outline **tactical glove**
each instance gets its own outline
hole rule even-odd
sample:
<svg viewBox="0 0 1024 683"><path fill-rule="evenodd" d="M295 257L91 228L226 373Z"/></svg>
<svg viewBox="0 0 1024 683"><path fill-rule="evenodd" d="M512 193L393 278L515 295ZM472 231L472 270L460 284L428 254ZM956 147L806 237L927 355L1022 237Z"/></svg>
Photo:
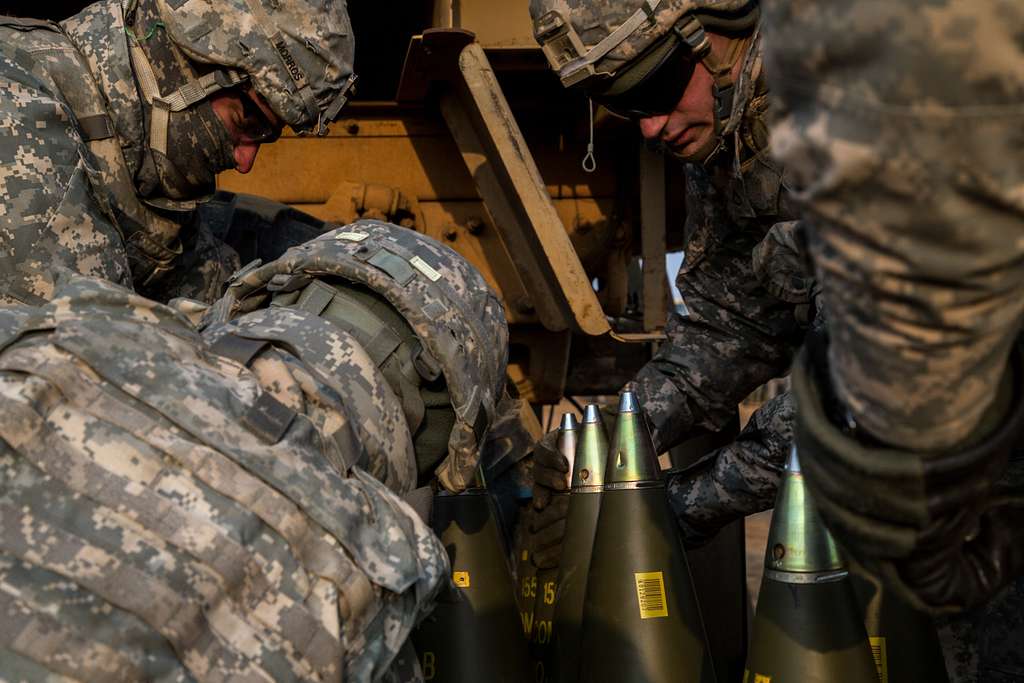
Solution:
<svg viewBox="0 0 1024 683"><path fill-rule="evenodd" d="M1024 429L1024 406L1020 394L1022 383L1020 347L1016 347L996 400L975 436L961 447L938 453L905 452L886 447L851 424L841 413L829 387L824 340L809 341L793 374L793 385L799 406L796 439L807 483L824 520L851 558L885 580L889 586L917 608L937 614L967 609L981 604L1024 571L1024 491L1003 483L1011 453L1019 446Z"/></svg>
<svg viewBox="0 0 1024 683"><path fill-rule="evenodd" d="M565 530L565 523L568 510L568 493L569 461L556 449L557 431L552 431L543 437L534 447L534 473L533 512L530 523L530 543L534 564L539 568L552 568L557 566Z"/></svg>

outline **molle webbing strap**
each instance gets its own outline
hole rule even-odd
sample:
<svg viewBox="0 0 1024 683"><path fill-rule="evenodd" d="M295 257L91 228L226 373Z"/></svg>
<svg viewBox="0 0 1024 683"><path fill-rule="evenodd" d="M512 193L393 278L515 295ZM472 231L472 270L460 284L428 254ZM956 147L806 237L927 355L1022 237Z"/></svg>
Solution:
<svg viewBox="0 0 1024 683"><path fill-rule="evenodd" d="M416 276L416 272L411 265L408 259L396 254L387 247L382 247L367 259L367 263L376 267L386 273L400 285L404 287Z"/></svg>
<svg viewBox="0 0 1024 683"><path fill-rule="evenodd" d="M180 432L154 417L150 411L138 409L109 385L98 383L91 375L75 371L70 365L45 363L37 354L32 354L30 363L19 365L4 362L3 368L38 375L55 385L72 404L87 414L101 418L157 450L170 454L199 481L218 493L243 505L290 544L301 561L313 572L330 580L339 587L342 597L343 616L363 622L373 618L377 606L371 583L338 546L328 543L322 530L287 497L217 450L184 438ZM47 329L53 326L39 320L36 324L26 323L24 330Z"/></svg>
<svg viewBox="0 0 1024 683"><path fill-rule="evenodd" d="M295 413L268 393L264 392L260 394L256 402L249 409L243 419L243 423L266 443L273 444L277 443L282 439L295 418Z"/></svg>
<svg viewBox="0 0 1024 683"><path fill-rule="evenodd" d="M4 626L0 631L0 659L6 649L39 664L43 668L66 677L70 680L101 680L113 683L139 681L145 678L143 671L107 644L90 638L80 630L73 630L43 611L34 595L25 595L29 587L19 584L15 587L20 597L16 598L0 589L0 613L4 614Z"/></svg>
<svg viewBox="0 0 1024 683"><path fill-rule="evenodd" d="M419 391L422 379L432 379L421 374L421 367L429 367L416 362L420 354L425 353L418 338L409 328L407 337L403 338L384 318L351 292L344 289L337 289L318 280L313 280L302 292L295 307L327 320L354 337L373 362L382 372L400 399L411 431L415 431L422 422L424 407ZM392 324L405 324L404 321L393 320ZM394 311L393 318L401 317Z"/></svg>
<svg viewBox="0 0 1024 683"><path fill-rule="evenodd" d="M290 329L269 333L252 333L254 338L243 337L244 330L228 333L226 337L238 337L238 340L225 341L224 336L211 346L211 350L219 355L218 349L224 349L224 356L236 360L250 355L250 361L266 346L282 346L304 364L305 369L340 395L345 395L344 388L303 353L304 346L301 335ZM278 437L268 443L277 443L295 418L295 413L265 392L266 399L260 398L246 415L246 426L252 429L259 429L261 434L268 439ZM337 448L324 454L344 476L353 466L363 464L368 458L365 448L357 435L350 416L346 414L348 418L341 427L330 435Z"/></svg>
<svg viewBox="0 0 1024 683"><path fill-rule="evenodd" d="M262 392L254 404L250 406L242 420L245 425L266 443L275 444L282 439L297 414L268 393ZM271 344L265 340L254 340L227 333L211 345L210 349L213 353L229 358L248 367L256 356Z"/></svg>
<svg viewBox="0 0 1024 683"><path fill-rule="evenodd" d="M360 302L338 290L318 280L314 280L304 289L295 306L317 316L324 317L353 336L368 354L376 366L380 367L402 344L403 340L367 307ZM326 312L330 313L326 316L322 315Z"/></svg>
<svg viewBox="0 0 1024 683"><path fill-rule="evenodd" d="M271 620L261 620L262 628L289 642L296 654L317 669L330 669L329 652L339 650L338 644L300 603L297 596L287 596L279 578L271 580L265 560L246 547L230 538L220 527L179 507L174 498L159 495L151 486L168 474L164 469L149 482L138 482L107 469L72 447L51 429L43 437L24 444L20 450L35 466L55 480L53 486L64 485L95 506L89 516L115 526L119 523L116 516L126 515L145 530L145 537L159 539L154 546L164 544L176 554L189 557L196 566L219 576L227 592L235 596L239 605L273 605L278 608L283 604L292 603L288 628L283 629Z"/></svg>
<svg viewBox="0 0 1024 683"><path fill-rule="evenodd" d="M194 589L182 594L183 585L169 585L146 572L97 547L89 545L76 535L40 521L29 512L6 503L0 503L0 543L9 554L71 580L115 606L135 615L167 639L187 662L191 653L219 659L234 668L237 675L267 677L267 672L262 670L239 651L213 636L216 629L213 622L219 621L226 615L223 609L207 611L204 606L209 600ZM77 556L91 558L89 563L67 561ZM39 538L47 538L46 545L35 542ZM103 567L103 571L94 571L95 566Z"/></svg>
<svg viewBox="0 0 1024 683"><path fill-rule="evenodd" d="M418 256L409 249L397 243L389 243L366 256L356 256L388 273L399 285L406 286L418 273L423 286L429 290L434 290L431 305L444 306L446 301L459 301L444 278L435 272L429 277L422 268L414 265ZM453 405L459 417L477 437L484 432L484 428L489 422L489 408L480 398L480 387L472 387L468 394L460 397L452 393ZM451 358L458 358L458 341L449 334L437 334L432 341L442 348L442 355ZM487 337L472 316L460 317L470 329L469 331L481 344ZM436 315L443 315L447 309L435 310Z"/></svg>
<svg viewBox="0 0 1024 683"><path fill-rule="evenodd" d="M250 339L229 333L224 335L210 346L210 350L217 355L229 358L247 367L258 354L270 345L267 341Z"/></svg>
<svg viewBox="0 0 1024 683"><path fill-rule="evenodd" d="M78 119L79 129L85 142L90 142L104 140L113 137L115 133L112 122L109 116L105 114L98 114L84 117Z"/></svg>

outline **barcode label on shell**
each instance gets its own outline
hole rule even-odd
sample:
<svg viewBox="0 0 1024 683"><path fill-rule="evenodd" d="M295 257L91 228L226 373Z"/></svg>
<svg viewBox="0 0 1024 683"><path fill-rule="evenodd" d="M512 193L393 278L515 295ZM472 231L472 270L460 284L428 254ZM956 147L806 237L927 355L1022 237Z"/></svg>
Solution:
<svg viewBox="0 0 1024 683"><path fill-rule="evenodd" d="M634 573L640 615L642 619L668 617L668 609L663 572Z"/></svg>

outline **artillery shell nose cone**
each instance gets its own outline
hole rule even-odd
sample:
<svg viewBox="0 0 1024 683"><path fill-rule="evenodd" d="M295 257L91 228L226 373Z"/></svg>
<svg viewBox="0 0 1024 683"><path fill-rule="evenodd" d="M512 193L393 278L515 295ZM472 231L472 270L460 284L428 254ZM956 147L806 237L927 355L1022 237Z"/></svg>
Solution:
<svg viewBox="0 0 1024 683"><path fill-rule="evenodd" d="M619 410L619 414L628 413L639 413L639 406L638 401L635 395L632 391L624 391L620 397Z"/></svg>
<svg viewBox="0 0 1024 683"><path fill-rule="evenodd" d="M600 486L604 484L605 473L608 454L608 440L599 407L595 404L589 404L584 411L584 418L578 433L578 444L571 482L571 487L592 486Z"/></svg>
<svg viewBox="0 0 1024 683"><path fill-rule="evenodd" d="M792 446L789 457L788 457L785 469L786 472L795 473L801 473L801 469L797 452L796 447Z"/></svg>
<svg viewBox="0 0 1024 683"><path fill-rule="evenodd" d="M560 427L560 431L575 431L578 425L576 417L573 413L567 413L562 416Z"/></svg>

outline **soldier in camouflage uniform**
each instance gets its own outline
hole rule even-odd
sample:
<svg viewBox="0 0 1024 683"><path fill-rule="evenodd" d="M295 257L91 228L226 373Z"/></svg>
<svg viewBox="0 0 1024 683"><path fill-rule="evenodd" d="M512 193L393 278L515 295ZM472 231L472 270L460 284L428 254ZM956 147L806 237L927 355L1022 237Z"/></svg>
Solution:
<svg viewBox="0 0 1024 683"><path fill-rule="evenodd" d="M565 85L583 87L596 103L637 121L645 137L686 164L687 246L677 281L687 312L670 314L665 344L628 387L637 393L652 429L656 446L661 453L702 430L721 431L734 418L737 404L760 384L785 374L814 317L813 282L806 274L800 223L784 182L783 169L768 156L765 114L768 102L756 3L725 0L614 3L599 1L534 0L531 4L536 36ZM760 408L735 442L710 454L689 471L669 477L670 501L688 543L704 542L728 522L771 507L792 435L792 401L786 392ZM535 462L538 563L555 561L564 511L547 506L547 488L565 488L566 461L551 449L540 448Z"/></svg>
<svg viewBox="0 0 1024 683"><path fill-rule="evenodd" d="M271 263L236 274L226 296L211 307L178 299L172 308L145 299L117 285L59 270L53 301L44 307L0 306L0 622L0 680L47 680L51 675L91 681L146 680L422 681L406 638L449 573L446 552L429 528L401 497L434 480L457 492L474 476L481 445L500 410L508 336L499 300L472 266L450 249L398 226L363 221L328 233Z"/></svg>
<svg viewBox="0 0 1024 683"><path fill-rule="evenodd" d="M805 476L828 523L850 554L919 606L939 612L968 609L961 618L945 620L960 645L949 667L959 680L1024 681L1024 482L1021 333L1024 316L1024 156L1024 7L1018 0L907 0L775 1L766 4L769 72L781 107L772 131L774 152L794 173L795 189L807 212L809 246L830 313L828 343L809 348L793 377L799 400L798 442Z"/></svg>
<svg viewBox="0 0 1024 683"><path fill-rule="evenodd" d="M0 16L0 131L0 191L5 201L0 217L0 301L43 302L52 295L54 265L110 280L164 301L176 295L211 301L218 296L225 280L239 265L237 256L192 214L196 203L213 194L215 174L232 166L245 173L251 167L260 144L274 140L285 123L297 131L323 135L346 101L352 85L353 39L344 1L283 0L266 5L258 0L101 0L60 24Z"/></svg>

